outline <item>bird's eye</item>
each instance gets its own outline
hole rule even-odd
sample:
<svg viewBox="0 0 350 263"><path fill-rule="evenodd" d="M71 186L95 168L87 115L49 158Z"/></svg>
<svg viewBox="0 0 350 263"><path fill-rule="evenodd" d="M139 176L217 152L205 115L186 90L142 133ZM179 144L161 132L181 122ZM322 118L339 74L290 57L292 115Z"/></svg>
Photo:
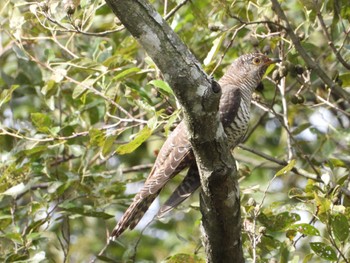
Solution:
<svg viewBox="0 0 350 263"><path fill-rule="evenodd" d="M253 63L256 65L259 65L261 63L261 59L257 57L253 59Z"/></svg>

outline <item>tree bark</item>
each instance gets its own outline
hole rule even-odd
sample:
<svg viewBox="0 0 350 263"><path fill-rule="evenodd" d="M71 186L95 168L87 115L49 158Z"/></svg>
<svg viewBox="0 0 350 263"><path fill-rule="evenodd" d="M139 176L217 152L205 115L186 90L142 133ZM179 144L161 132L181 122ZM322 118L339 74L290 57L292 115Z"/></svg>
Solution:
<svg viewBox="0 0 350 263"><path fill-rule="evenodd" d="M202 69L199 63L165 21L147 0L106 0L107 3L126 28L136 39L154 61L163 74L183 108L185 121L191 137L191 141L200 173L202 186L201 193L202 233L208 262L244 262L242 249L241 236L239 189L237 179L237 173L233 157L225 142L226 137L219 119L218 108L221 91L219 85L208 77Z"/></svg>

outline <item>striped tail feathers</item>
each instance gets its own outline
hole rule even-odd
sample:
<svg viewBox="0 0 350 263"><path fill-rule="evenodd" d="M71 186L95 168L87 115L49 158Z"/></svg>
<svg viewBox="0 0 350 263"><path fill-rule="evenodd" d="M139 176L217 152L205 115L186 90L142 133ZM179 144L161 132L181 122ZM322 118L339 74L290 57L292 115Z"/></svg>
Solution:
<svg viewBox="0 0 350 263"><path fill-rule="evenodd" d="M129 228L130 230L134 229L136 225L137 225L144 215L148 209L149 207L158 195L159 191L154 194L150 195L140 199L139 195L135 196L133 203L131 204L117 224L110 235L110 237L118 238L123 232Z"/></svg>
<svg viewBox="0 0 350 263"><path fill-rule="evenodd" d="M169 198L163 205L160 209L157 215L158 219L162 217L188 198L190 195L200 187L200 179L198 169L196 163L193 163L189 169L186 176L180 184L175 190Z"/></svg>

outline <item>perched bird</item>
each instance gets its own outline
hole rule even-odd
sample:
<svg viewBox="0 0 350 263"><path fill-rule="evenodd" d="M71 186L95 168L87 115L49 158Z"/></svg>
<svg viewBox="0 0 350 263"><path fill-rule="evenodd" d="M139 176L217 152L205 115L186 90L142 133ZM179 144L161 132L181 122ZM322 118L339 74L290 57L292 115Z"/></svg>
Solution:
<svg viewBox="0 0 350 263"><path fill-rule="evenodd" d="M187 174L179 186L161 208L157 216L161 216L175 207L182 202L194 192L200 185L200 179L194 155L189 138L189 134L183 120L170 135L161 148L153 167L141 190L135 196L132 203L126 211L112 232L111 237L119 237L127 228L133 229L141 219L146 211L168 181L184 169L189 168ZM222 94L219 105L220 118L225 132L227 136L227 143L232 150L243 138L247 130L250 117L250 109L252 93L259 84L268 66L273 63L280 62L276 59L271 59L264 55L257 53L242 55L232 63L222 78L218 81L222 89Z"/></svg>

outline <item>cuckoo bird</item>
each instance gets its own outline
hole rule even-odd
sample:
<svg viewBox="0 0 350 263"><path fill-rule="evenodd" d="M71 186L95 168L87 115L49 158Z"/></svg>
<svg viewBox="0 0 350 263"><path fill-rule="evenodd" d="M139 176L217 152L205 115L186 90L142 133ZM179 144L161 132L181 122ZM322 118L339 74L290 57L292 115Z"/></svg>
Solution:
<svg viewBox="0 0 350 263"><path fill-rule="evenodd" d="M158 212L158 216L161 216L175 207L182 202L193 193L196 189L200 187L200 180L199 173L191 144L189 140L189 133L183 120L174 130L167 139L160 150L153 167L141 190L137 193L132 202L112 232L110 237L115 238L121 235L127 228L132 229L136 226L157 196L168 181L184 169L189 168L186 176ZM262 54L254 53L240 56L234 61L220 80L218 81L222 90L219 106L220 119L227 137L227 145L232 149L242 140L247 130L250 117L250 109L252 93L260 83L268 65L281 61L277 59L272 59Z"/></svg>

